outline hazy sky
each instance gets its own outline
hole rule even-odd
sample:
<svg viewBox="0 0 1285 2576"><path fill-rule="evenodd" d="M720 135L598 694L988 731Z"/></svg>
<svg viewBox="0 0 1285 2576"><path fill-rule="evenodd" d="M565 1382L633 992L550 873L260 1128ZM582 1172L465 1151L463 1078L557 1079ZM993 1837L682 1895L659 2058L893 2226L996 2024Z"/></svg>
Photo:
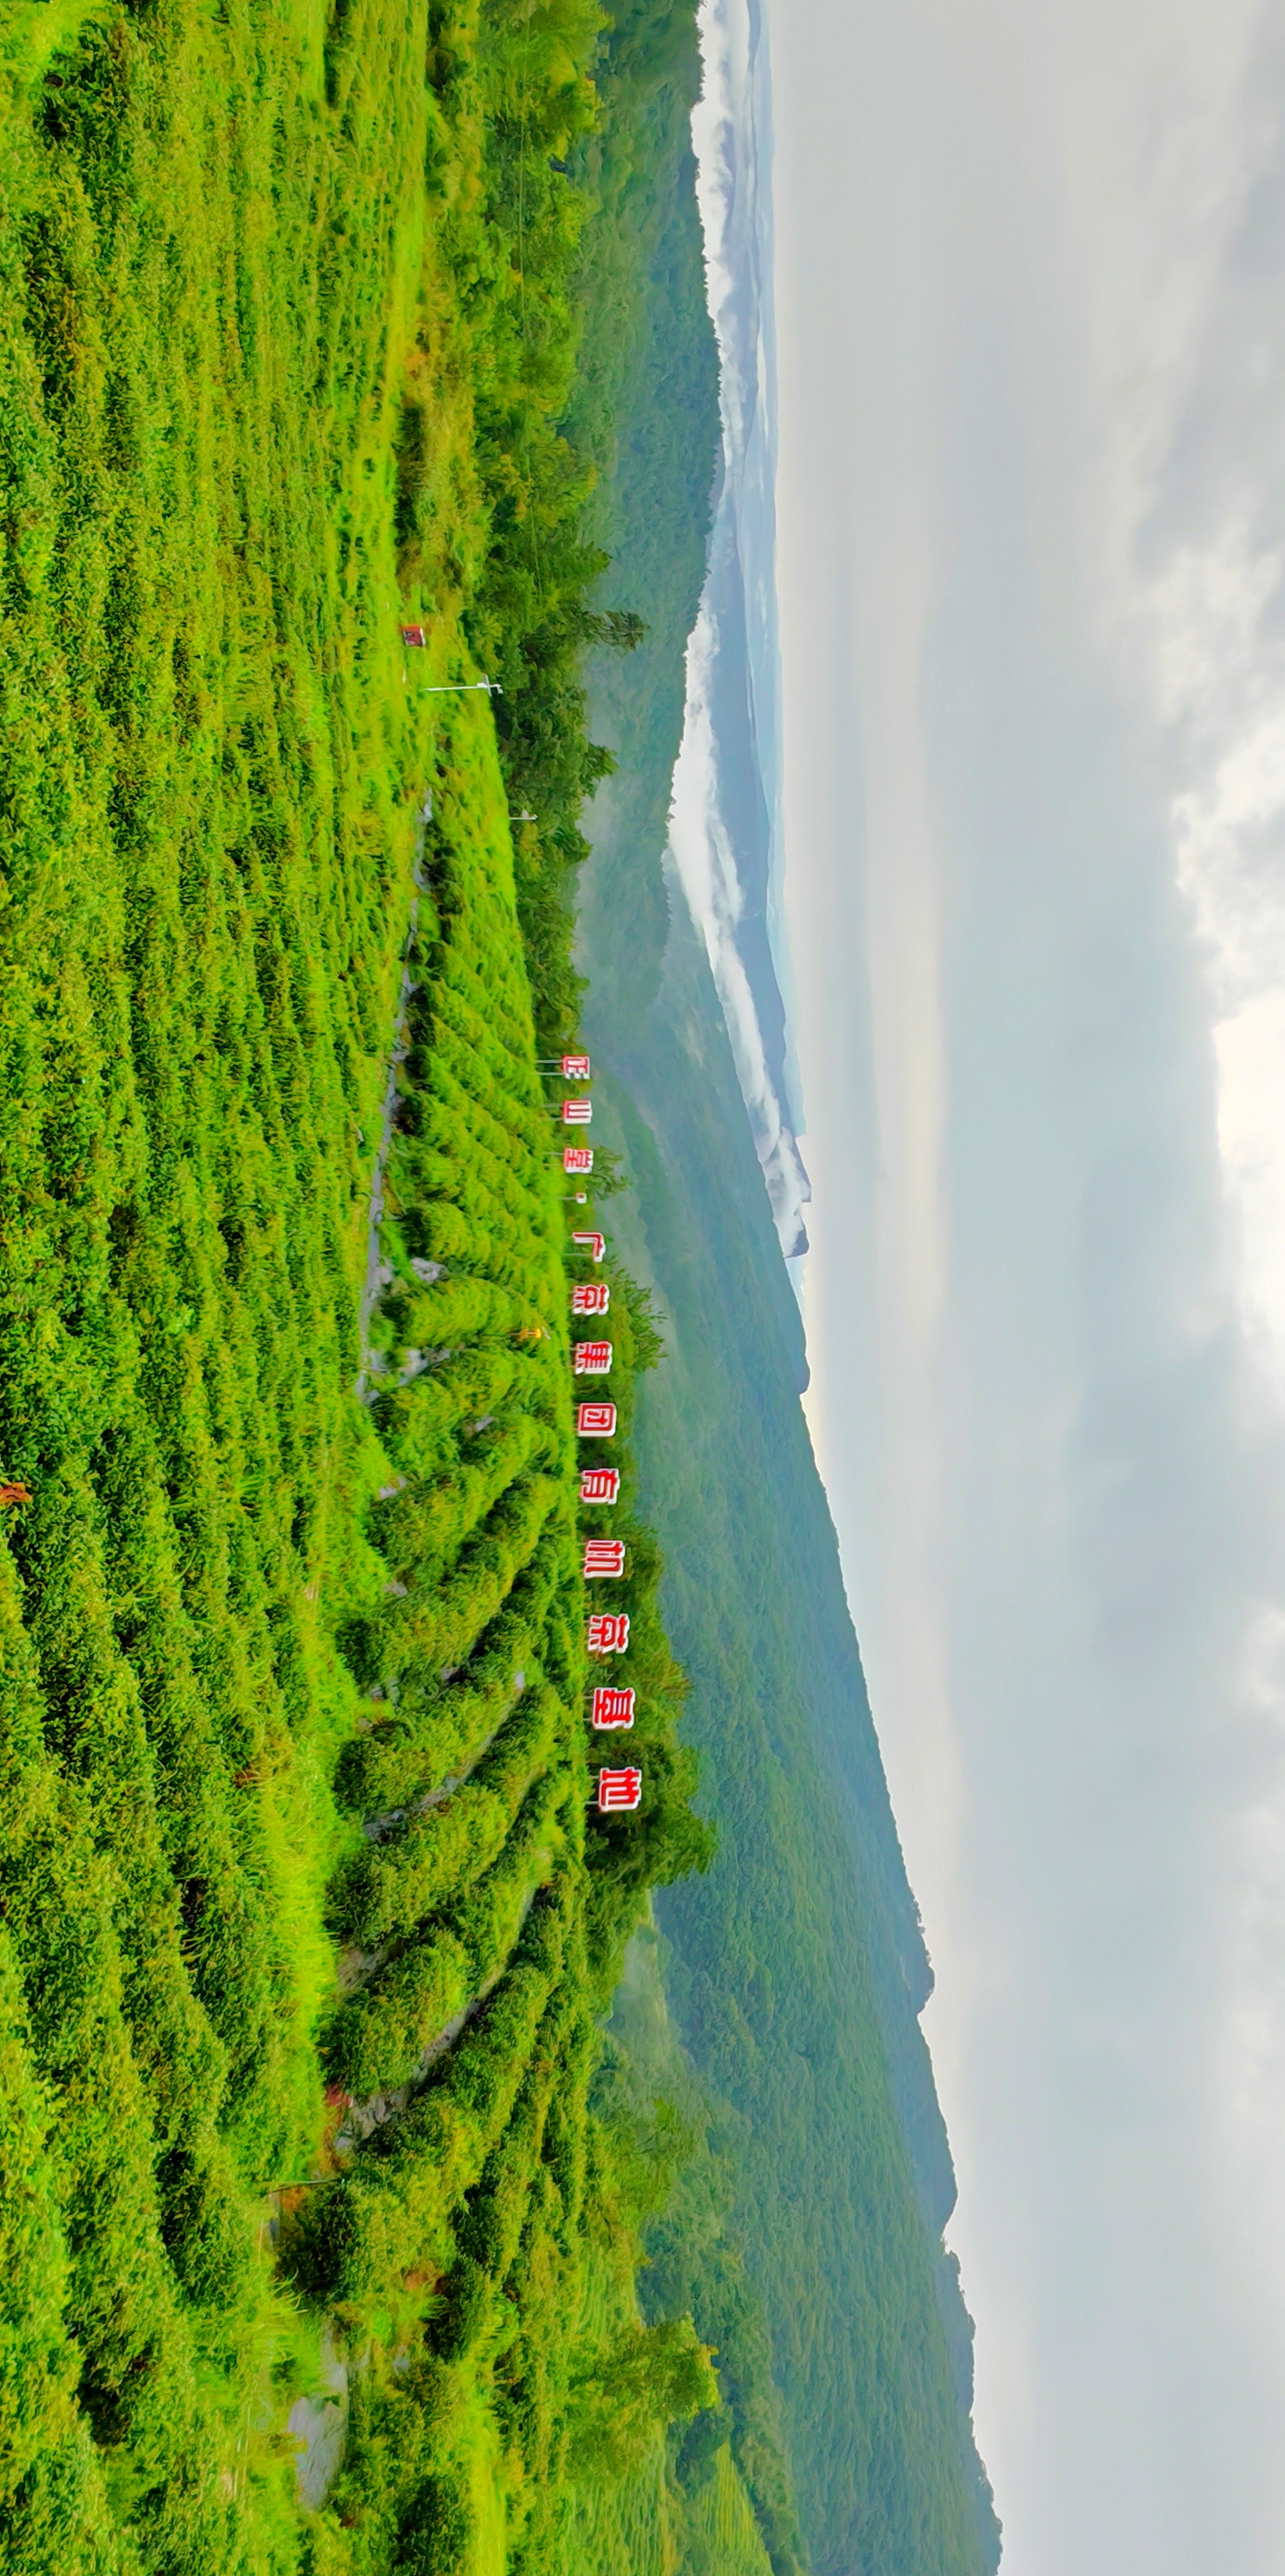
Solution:
<svg viewBox="0 0 1285 2576"><path fill-rule="evenodd" d="M1279 2576L1285 2557L1285 227L1285 0L768 0L775 123L786 894L813 1203L806 1302L815 1387L810 1402L910 1867L939 1975L927 2022L961 2178L954 2238L978 2321L978 2429L1005 2522L1007 2576Z"/></svg>

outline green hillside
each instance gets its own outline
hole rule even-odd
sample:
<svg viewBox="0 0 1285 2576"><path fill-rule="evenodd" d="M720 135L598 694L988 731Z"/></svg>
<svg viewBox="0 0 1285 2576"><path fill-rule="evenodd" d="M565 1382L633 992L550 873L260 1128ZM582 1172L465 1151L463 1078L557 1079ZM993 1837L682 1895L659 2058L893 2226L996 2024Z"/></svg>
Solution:
<svg viewBox="0 0 1285 2576"><path fill-rule="evenodd" d="M0 2555L14 2572L497 2570L560 2566L582 2493L628 2475L714 2388L689 2323L638 2321L635 2214L614 2185L612 2133L587 2103L602 2016L648 1885L707 1858L674 1728L682 1689L656 1613L656 1548L633 1512L628 1420L655 1337L628 1278L577 1253L537 1036L575 1007L560 833L595 769L575 680L596 556L580 532L586 473L555 427L575 371L574 287L586 204L551 168L593 118L594 11L175 6L1 7L0 800L4 814L0 1535L0 1895ZM582 1539L570 1372L571 1286L609 1280L626 1580L643 1806L636 1820L591 1810ZM440 695L505 617L518 657L506 743L556 789L516 860L490 702ZM517 618L533 511L540 526L541 595Z"/></svg>
<svg viewBox="0 0 1285 2576"><path fill-rule="evenodd" d="M709 2477L696 2497L684 2503L667 2477L663 2445L658 2444L643 2468L611 2487L589 2494L580 2505L575 2537L566 2564L568 2576L771 2576L771 2567L751 2504L725 2442L711 2459Z"/></svg>
<svg viewBox="0 0 1285 2576"><path fill-rule="evenodd" d="M669 1993L737 2183L735 2205L712 2250L682 2211L651 2241L648 2305L692 2304L701 2331L725 2353L730 2313L753 2346L743 2284L726 2279L735 2241L765 2316L803 2539L818 2576L956 2576L997 2562L998 2530L971 2438L971 2328L939 2235L954 2198L953 2172L918 2019L932 1980L891 1814L830 1521L797 1399L804 1349L704 952L662 872L669 777L682 723L676 659L696 614L716 435L695 211L681 190L666 203L631 172L633 227L650 264L642 327L631 345L612 477L597 501L605 540L637 572L636 603L649 621L651 659L597 669L593 720L621 761L596 801L579 918L595 1057L615 1074L613 1129L638 1184L616 1221L626 1260L653 1286L670 1357L648 1388L639 1424L642 1492L666 1555L665 1614L692 1683L692 1721L721 1850L707 1881L662 1901ZM770 2447L755 2467L758 2380L746 2371L733 2436L779 2571L792 2565L793 2540ZM669 471L676 444L706 467Z"/></svg>
<svg viewBox="0 0 1285 2576"><path fill-rule="evenodd" d="M638 1223L620 1222L627 1253L654 1278L672 1349L639 1425L642 1490L667 1548L666 1617L692 1680L693 1729L720 1841L718 1864L694 1897L677 1892L662 1905L669 1989L679 2027L714 2102L724 2107L737 2190L734 2225L766 2309L800 2521L814 2567L960 2576L990 2559L972 2512L973 2468L939 2302L937 2259L898 2105L877 1978L880 1898L855 1812L865 1793L862 1731L868 1724L854 1653L846 1689L821 1573L835 1544L810 1488L816 1478L794 1394L789 1349L755 1276L749 1174L729 1212L709 1090L715 1029L700 1020L669 1097L649 1098L639 1064L629 1068L645 1110L670 1119L662 1159L643 1111L620 1099L621 1130L640 1174ZM681 2231L654 2250L646 2297L691 2306L701 2332L721 2346L716 2307ZM675 924L666 988L699 1001L704 965ZM764 1196L759 1260L778 1259ZM729 1121L738 1105L729 1058L723 1107Z"/></svg>
<svg viewBox="0 0 1285 2576"><path fill-rule="evenodd" d="M697 67L690 0L639 0L606 29L590 0L0 0L0 1100L0 2564L17 2576L644 2576L785 2576L802 2561L790 2471L814 2565L898 2576L918 2492L921 2576L978 2563L933 2272L933 2194L950 2181L914 2047L924 1965L833 1567L806 1622L781 1607L780 1501L802 1552L833 1545L788 1388L798 1343L702 962L668 923L657 857L702 553L716 409L686 128ZM596 1026L633 1032L638 1100L595 1086L594 1173L573 1196L545 1070L581 1025L572 910L588 794L606 777L616 837L588 890ZM608 1526L627 1551L610 1607L627 1615L642 1809L606 1817L594 1805L583 1542ZM618 1501L581 1499L571 1366L573 1287L607 1286ZM659 1886L683 2053L647 1960ZM699 1740L723 1848L692 1810ZM593 740L585 655L620 764ZM819 2070L805 2137L796 2038ZM613 1133L640 1185L618 1196Z"/></svg>

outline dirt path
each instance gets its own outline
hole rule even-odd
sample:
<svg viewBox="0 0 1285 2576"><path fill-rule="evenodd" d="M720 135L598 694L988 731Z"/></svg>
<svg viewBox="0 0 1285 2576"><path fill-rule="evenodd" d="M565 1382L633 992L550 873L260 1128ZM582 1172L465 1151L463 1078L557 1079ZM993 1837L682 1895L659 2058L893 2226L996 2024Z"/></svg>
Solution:
<svg viewBox="0 0 1285 2576"><path fill-rule="evenodd" d="M397 1070L407 1054L407 1011L418 980L413 971L419 916L419 896L428 890L423 870L425 829L433 814L431 792L418 815L413 879L417 890L411 906L402 954L403 966L368 1209L366 1270L359 1312L359 1372L356 1392L368 1402L375 1391L371 1384L370 1327L377 1299L393 1274L382 1258L380 1232L384 1209L385 1173L397 1102ZM341 2465L346 2444L349 2412L349 2373L327 2334L321 2349L321 2389L295 2400L288 2417L288 2430L297 2443L296 2472L300 2500L308 2509L319 2510Z"/></svg>
<svg viewBox="0 0 1285 2576"><path fill-rule="evenodd" d="M405 2111L421 2089L434 2063L447 2052L480 2011L512 1960L511 1948L468 2002L426 2046L411 2077L403 2084L359 2101L350 2100L335 2139L336 2153L346 2154ZM525 1895L514 1937L515 1948L535 1899L538 1887L534 1882Z"/></svg>
<svg viewBox="0 0 1285 2576"><path fill-rule="evenodd" d="M349 2408L348 2370L326 2335L322 2341L321 2370L325 2391L297 2399L287 2418L289 2432L301 2446L296 2456L296 2472L300 2502L314 2510L319 2508L341 2464L346 2440Z"/></svg>
<svg viewBox="0 0 1285 2576"><path fill-rule="evenodd" d="M384 1211L385 1172L397 1102L397 1071L407 1052L407 1021L409 1004L418 982L413 970L419 915L419 895L427 891L427 880L423 872L425 828L433 816L431 791L418 815L414 869L416 896L411 905L403 953L403 968L368 1211L366 1272L359 1313L360 1366L356 1390L363 1401L370 1402L376 1390L371 1386L370 1326L378 1296L393 1274L381 1257L380 1229Z"/></svg>

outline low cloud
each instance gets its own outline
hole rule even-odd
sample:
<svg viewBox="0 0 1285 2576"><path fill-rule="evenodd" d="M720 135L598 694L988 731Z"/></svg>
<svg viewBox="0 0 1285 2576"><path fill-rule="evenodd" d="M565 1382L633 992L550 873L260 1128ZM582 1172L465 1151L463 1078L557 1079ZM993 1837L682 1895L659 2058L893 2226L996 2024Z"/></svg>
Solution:
<svg viewBox="0 0 1285 2576"><path fill-rule="evenodd" d="M790 1053L782 1042L781 988L789 989L788 963L779 932L779 674L775 587L775 399L770 242L770 116L758 0L701 0L702 91L692 119L709 304L719 349L722 453L707 580L688 654L684 735L673 784L669 846L680 884L707 949L782 1250L795 1267L806 1250L804 1211L811 1191L794 1133L799 1111L789 1098Z"/></svg>
<svg viewBox="0 0 1285 2576"><path fill-rule="evenodd" d="M690 910L704 940L729 1033L738 1076L783 1252L791 1258L806 1246L804 1214L811 1187L769 1069L756 1000L737 939L745 907L737 862L721 808L719 763L711 712L713 668L720 642L708 599L704 601L687 652L687 692L683 738L673 780L669 836L671 854Z"/></svg>

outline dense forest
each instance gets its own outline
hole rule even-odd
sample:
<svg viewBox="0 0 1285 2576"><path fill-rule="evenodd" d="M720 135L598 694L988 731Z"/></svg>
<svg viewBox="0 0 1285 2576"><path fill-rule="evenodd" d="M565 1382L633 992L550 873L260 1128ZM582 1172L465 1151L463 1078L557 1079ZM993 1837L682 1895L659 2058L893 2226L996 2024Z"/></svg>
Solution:
<svg viewBox="0 0 1285 2576"><path fill-rule="evenodd" d="M970 2576L953 2397L920 2298L932 2251L885 2084L877 1954L844 2031L824 2133L857 2159L827 2307L817 2309L819 2245L772 2200L770 2158L797 2143L744 2087L743 1835L718 1742L741 1667L691 1612L690 1534L663 1497L669 1575L653 1527L667 1441L704 1472L683 1428L699 1350L671 1282L688 1211L674 1205L662 1259L655 1135L619 1086L596 1091L592 1172L568 1178L549 1066L614 1005L638 1029L678 958L658 858L713 471L717 408L687 136L699 65L689 0L640 0L608 22L585 0L0 0L0 859L0 1494L0 2565L22 2576L707 2574L901 2566L871 2510L870 2434L923 2473L923 2572ZM626 1557L610 1608L627 1619L639 1811L601 1813L588 1726L586 1543L609 1528ZM584 1491L571 1366L573 1291L607 1291L617 1499ZM811 2380L781 2332L788 2265L809 2352L858 2278L869 2331L806 2436ZM651 1894L694 1882L723 1893L671 1964L667 2006ZM596 790L633 817L574 943ZM780 1844L787 1900L811 1863L786 1796ZM717 1579L747 1580L729 1537Z"/></svg>

